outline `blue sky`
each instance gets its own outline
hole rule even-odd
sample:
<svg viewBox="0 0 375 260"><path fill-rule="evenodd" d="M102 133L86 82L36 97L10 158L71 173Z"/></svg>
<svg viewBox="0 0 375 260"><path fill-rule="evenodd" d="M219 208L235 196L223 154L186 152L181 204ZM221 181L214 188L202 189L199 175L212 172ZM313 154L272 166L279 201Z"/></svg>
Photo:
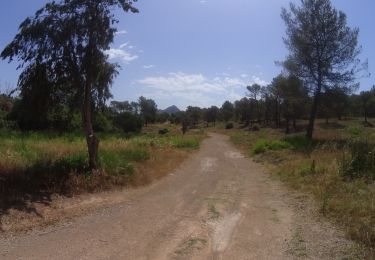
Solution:
<svg viewBox="0 0 375 260"><path fill-rule="evenodd" d="M281 7L288 6L290 0L165 0L150 1L140 0L136 5L140 10L140 14L125 14L117 11L117 16L120 21L118 26L119 32L111 49L108 53L113 62L118 62L122 68L112 88L112 92L115 100L135 100L141 95L155 99L161 109L173 104L183 108L190 104L205 107L212 105L220 105L226 100L233 100L243 97L246 92L246 85L254 83L266 84L282 70L274 62L282 60L288 54L281 39L285 33L285 26L280 17ZM375 0L333 0L333 5L347 14L349 24L360 28L360 44L364 47L360 58L369 60L369 72L374 74L375 50L375 36L373 28L375 21ZM33 15L36 10L45 4L48 0L2 0L0 4L0 49L9 43L17 32L18 26L25 17ZM19 72L16 68L17 64L0 60L0 83L3 87L16 84ZM375 84L374 76L368 78L360 78L361 89L368 89Z"/></svg>

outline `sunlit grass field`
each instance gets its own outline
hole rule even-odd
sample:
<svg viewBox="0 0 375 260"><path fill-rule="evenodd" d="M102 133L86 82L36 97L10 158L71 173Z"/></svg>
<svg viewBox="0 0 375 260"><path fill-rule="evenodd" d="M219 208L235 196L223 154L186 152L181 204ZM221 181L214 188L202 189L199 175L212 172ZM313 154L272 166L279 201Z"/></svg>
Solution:
<svg viewBox="0 0 375 260"><path fill-rule="evenodd" d="M95 173L88 172L86 143L82 134L33 133L7 132L0 132L0 176L1 180L0 185L0 206L11 205L34 194L56 193L65 195L104 190L114 187L120 187L130 185L143 185L163 176L175 167L192 151L198 148L201 140L206 136L202 130L189 131L184 137L177 126L169 125L154 125L144 129L143 133L136 135L106 134L99 134L100 141L99 152L100 169ZM159 134L159 129L167 129L167 134Z"/></svg>

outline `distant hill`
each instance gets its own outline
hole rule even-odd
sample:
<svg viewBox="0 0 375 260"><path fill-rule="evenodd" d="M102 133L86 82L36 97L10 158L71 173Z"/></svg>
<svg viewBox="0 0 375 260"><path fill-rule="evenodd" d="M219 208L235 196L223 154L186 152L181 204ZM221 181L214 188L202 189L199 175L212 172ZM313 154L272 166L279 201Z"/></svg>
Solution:
<svg viewBox="0 0 375 260"><path fill-rule="evenodd" d="M177 106L173 105L163 110L159 110L158 112L162 114L163 113L173 114L177 113L181 111Z"/></svg>

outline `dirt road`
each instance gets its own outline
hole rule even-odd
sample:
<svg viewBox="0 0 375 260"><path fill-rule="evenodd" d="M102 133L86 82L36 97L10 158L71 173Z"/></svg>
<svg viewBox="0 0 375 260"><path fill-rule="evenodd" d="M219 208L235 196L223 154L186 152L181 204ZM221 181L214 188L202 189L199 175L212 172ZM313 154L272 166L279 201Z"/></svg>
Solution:
<svg viewBox="0 0 375 260"><path fill-rule="evenodd" d="M306 205L305 199L289 191L276 181L271 179L260 165L245 157L231 145L227 137L211 133L209 138L204 141L200 150L167 177L151 186L134 190L121 192L124 199L121 203L99 210L87 216L78 218L68 223L62 223L56 226L38 230L19 236L0 239L0 259L278 259L344 259L353 246L342 237L341 233L324 221L317 221L313 209Z"/></svg>

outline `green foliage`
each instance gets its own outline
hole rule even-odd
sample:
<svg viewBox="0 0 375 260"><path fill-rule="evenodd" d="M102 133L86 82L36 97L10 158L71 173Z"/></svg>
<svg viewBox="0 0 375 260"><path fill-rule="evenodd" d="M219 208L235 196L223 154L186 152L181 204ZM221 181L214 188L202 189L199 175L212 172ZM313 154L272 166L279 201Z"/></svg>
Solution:
<svg viewBox="0 0 375 260"><path fill-rule="evenodd" d="M227 122L225 126L225 129L233 129L234 128L234 124L231 122Z"/></svg>
<svg viewBox="0 0 375 260"><path fill-rule="evenodd" d="M143 120L140 116L131 113L125 112L126 113L122 113L115 116L114 123L115 126L120 129L126 133L138 133L141 131L143 124Z"/></svg>
<svg viewBox="0 0 375 260"><path fill-rule="evenodd" d="M234 105L229 101L225 101L222 106L221 109L221 114L224 121L227 122L233 118L234 116Z"/></svg>
<svg viewBox="0 0 375 260"><path fill-rule="evenodd" d="M191 125L192 128L196 128L196 127L199 122L199 121L202 117L202 109L199 107L188 106L186 110L185 116L186 116L188 120Z"/></svg>
<svg viewBox="0 0 375 260"><path fill-rule="evenodd" d="M144 158L145 155L141 153L142 154L138 154L135 152L131 152L128 150L115 151L111 150L104 150L100 152L100 162L105 171L111 174L112 175L131 175L134 173L134 169L133 165L129 162L129 158L135 158L139 159Z"/></svg>
<svg viewBox="0 0 375 260"><path fill-rule="evenodd" d="M351 85L356 78L358 59L361 49L358 43L359 28L350 28L347 23L347 16L333 7L330 0L306 0L301 2L299 6L293 3L290 6L290 10L283 8L282 13L282 18L285 22L287 28L284 42L289 51L289 55L283 64L285 69L291 74L296 75L306 82L310 82L314 96L311 110L309 123L306 134L308 138L313 138L314 123L318 110L319 97L325 90L339 86L340 88L350 90L347 86Z"/></svg>
<svg viewBox="0 0 375 260"><path fill-rule="evenodd" d="M363 133L363 130L358 127L354 126L349 128L348 127L348 131L352 136L356 137L360 137Z"/></svg>
<svg viewBox="0 0 375 260"><path fill-rule="evenodd" d="M284 141L274 140L275 141L263 140L258 140L254 145L251 150L251 153L254 155L260 154L265 152L268 150L278 150L287 149L291 148L291 145L288 143Z"/></svg>
<svg viewBox="0 0 375 260"><path fill-rule="evenodd" d="M304 151L313 149L317 144L318 142L304 136L299 135L295 135L293 136L288 136L284 138L284 141L290 145L292 147L297 150Z"/></svg>
<svg viewBox="0 0 375 260"><path fill-rule="evenodd" d="M375 149L374 144L366 141L353 141L347 145L347 149L349 154L344 153L341 161L340 168L340 172L343 177L351 180L359 178L364 178L370 180L375 180Z"/></svg>
<svg viewBox="0 0 375 260"><path fill-rule="evenodd" d="M143 118L144 122L147 127L148 123L153 123L156 121L157 111L157 106L154 100L145 98L146 97L141 96L138 101L139 106L141 114Z"/></svg>
<svg viewBox="0 0 375 260"><path fill-rule="evenodd" d="M101 113L96 114L94 120L93 127L95 131L104 132L111 132L113 129L113 125L112 121L106 113L101 112Z"/></svg>

